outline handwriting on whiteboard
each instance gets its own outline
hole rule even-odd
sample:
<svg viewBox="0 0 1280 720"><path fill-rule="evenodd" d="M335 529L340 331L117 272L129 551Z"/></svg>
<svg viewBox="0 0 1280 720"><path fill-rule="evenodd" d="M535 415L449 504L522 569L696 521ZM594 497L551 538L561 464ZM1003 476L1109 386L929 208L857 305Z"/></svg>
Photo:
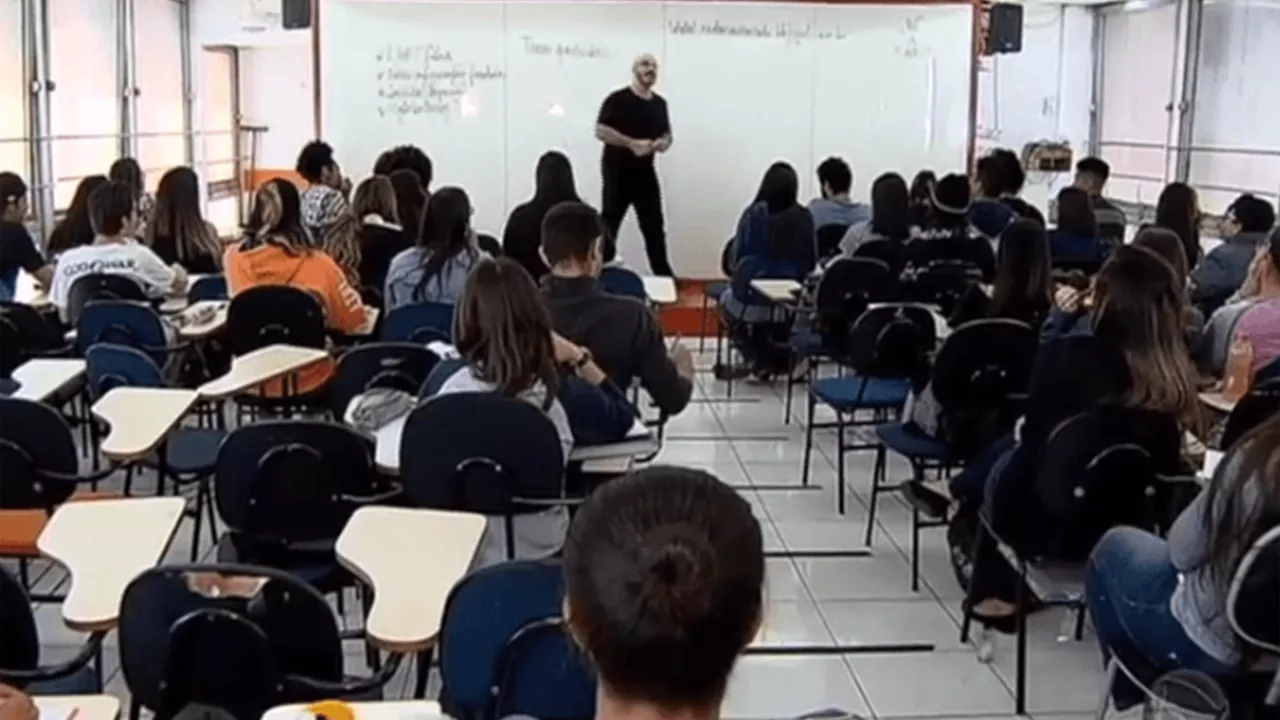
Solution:
<svg viewBox="0 0 1280 720"><path fill-rule="evenodd" d="M505 75L503 70L490 64L469 62L457 57L451 49L439 44L403 45L390 44L377 49L375 56L377 109L378 117L402 122L416 116L440 116L447 118L456 114L466 117L479 111L473 90L480 85L502 80Z"/></svg>
<svg viewBox="0 0 1280 720"><path fill-rule="evenodd" d="M810 24L781 21L770 23L740 23L713 21L672 20L668 24L668 33L678 36L685 36L689 35L770 40L780 40L789 45L797 45L810 41L837 41L846 39L849 35L838 25L816 27Z"/></svg>
<svg viewBox="0 0 1280 720"><path fill-rule="evenodd" d="M569 60L606 58L610 55L607 48L596 43L586 42L566 43L540 39L526 34L520 36L525 54L537 56L554 57L560 61Z"/></svg>

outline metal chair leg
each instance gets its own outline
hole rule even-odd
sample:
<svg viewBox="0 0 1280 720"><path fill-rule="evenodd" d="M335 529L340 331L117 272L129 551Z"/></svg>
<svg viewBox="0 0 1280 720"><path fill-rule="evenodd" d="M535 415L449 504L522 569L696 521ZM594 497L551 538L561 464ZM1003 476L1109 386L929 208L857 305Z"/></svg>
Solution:
<svg viewBox="0 0 1280 720"><path fill-rule="evenodd" d="M869 547L872 543L879 495L882 480L887 473L887 452L883 445L877 447L875 460L873 468L868 518L865 533L864 544Z"/></svg>
<svg viewBox="0 0 1280 720"><path fill-rule="evenodd" d="M1016 626L1017 632L1016 644L1015 713L1019 715L1026 715L1026 683L1027 621L1025 609L1025 601L1027 570L1025 562L1019 561L1019 582L1015 595Z"/></svg>
<svg viewBox="0 0 1280 720"><path fill-rule="evenodd" d="M704 289L702 300L700 323L700 332L698 349L701 354L705 349L705 341L707 333L707 324L709 304L709 299Z"/></svg>
<svg viewBox="0 0 1280 720"><path fill-rule="evenodd" d="M425 698L431 664L433 656L433 649L429 648L418 653L416 659L416 675L414 693L413 697L416 699L421 699Z"/></svg>
<svg viewBox="0 0 1280 720"><path fill-rule="evenodd" d="M813 437L813 421L816 401L811 392L806 393L807 399L807 421L805 431L805 440L802 469L802 487L807 487L809 484L810 466L812 451Z"/></svg>
<svg viewBox="0 0 1280 720"><path fill-rule="evenodd" d="M1115 680L1119 671L1119 664L1117 658L1111 657L1107 664L1103 682L1095 715L1096 720L1105 720L1110 704L1112 689Z"/></svg>
<svg viewBox="0 0 1280 720"><path fill-rule="evenodd" d="M919 533L919 510L912 504L911 513L911 588L912 592L919 592L919 546L920 542Z"/></svg>
<svg viewBox="0 0 1280 720"><path fill-rule="evenodd" d="M845 485L845 453L844 430L845 426L843 414L837 409L836 414L837 444L837 478L836 487L838 498L838 513L843 516L846 512Z"/></svg>

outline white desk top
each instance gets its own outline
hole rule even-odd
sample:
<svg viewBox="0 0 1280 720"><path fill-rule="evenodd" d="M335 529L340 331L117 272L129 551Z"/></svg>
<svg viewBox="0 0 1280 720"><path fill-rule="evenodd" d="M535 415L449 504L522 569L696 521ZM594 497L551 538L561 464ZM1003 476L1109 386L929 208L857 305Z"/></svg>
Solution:
<svg viewBox="0 0 1280 720"><path fill-rule="evenodd" d="M1227 414L1232 413L1237 402L1229 400L1220 392L1202 392L1198 394L1201 403L1216 411Z"/></svg>
<svg viewBox="0 0 1280 720"><path fill-rule="evenodd" d="M62 606L63 620L69 628L83 632L112 629L117 621L121 598L128 583L142 571L154 566L162 559L182 516L185 503L180 497L158 497L154 498L126 498L64 503L56 509L37 540L38 549L67 568L71 576L70 589Z"/></svg>
<svg viewBox="0 0 1280 720"><path fill-rule="evenodd" d="M659 304L674 304L678 298L676 285L673 278L664 276L643 276L642 279L647 297L651 302Z"/></svg>
<svg viewBox="0 0 1280 720"><path fill-rule="evenodd" d="M756 279L751 281L751 287L762 294L770 301L780 303L788 303L796 301L795 293L801 289L801 283L793 279Z"/></svg>
<svg viewBox="0 0 1280 720"><path fill-rule="evenodd" d="M369 506L356 510L335 544L336 555L341 564L374 588L374 602L365 624L369 640L378 647L389 652L410 653L430 647L440 629L446 600L451 589L468 571L485 528L486 520L482 515L431 510Z"/></svg>
<svg viewBox="0 0 1280 720"><path fill-rule="evenodd" d="M74 720L114 720L118 718L121 704L119 698L111 695L102 694L98 695L47 695L31 696L40 714L40 720L72 720L74 715Z"/></svg>
<svg viewBox="0 0 1280 720"><path fill-rule="evenodd" d="M636 420L626 438L618 442L599 445L577 446L570 452L569 461L579 461L641 457L655 452L661 447L657 437L640 421ZM380 428L375 434L375 462L378 469L382 472L395 475L399 475L400 448L404 425L408 416L405 415Z"/></svg>
<svg viewBox="0 0 1280 720"><path fill-rule="evenodd" d="M352 709L355 720L450 720L442 712L438 704L433 701L384 701L382 702L354 702L346 704ZM298 704L279 706L271 709L263 715L262 720L309 720L315 716L307 711L307 705Z"/></svg>
<svg viewBox="0 0 1280 720"><path fill-rule="evenodd" d="M27 361L13 371L12 379L19 383L18 389L13 393L13 397L41 402L73 383L83 376L86 370L86 362L82 359L36 358Z"/></svg>
<svg viewBox="0 0 1280 720"><path fill-rule="evenodd" d="M179 330L179 336L184 339L199 339L211 336L221 331L226 326L229 301L223 300L208 300L197 302L187 307L183 313L186 316L192 318L213 310L202 322L184 324Z"/></svg>
<svg viewBox="0 0 1280 720"><path fill-rule="evenodd" d="M228 397L254 388L281 377L308 367L329 357L328 352L323 349L298 347L287 345L271 345L234 359L230 371L221 377L210 381L199 388L199 395L205 398L216 399Z"/></svg>
<svg viewBox="0 0 1280 720"><path fill-rule="evenodd" d="M93 414L110 424L109 433L99 446L103 455L112 460L121 462L139 459L152 452L198 400L196 391L184 389L137 387L118 387L110 390L92 406Z"/></svg>

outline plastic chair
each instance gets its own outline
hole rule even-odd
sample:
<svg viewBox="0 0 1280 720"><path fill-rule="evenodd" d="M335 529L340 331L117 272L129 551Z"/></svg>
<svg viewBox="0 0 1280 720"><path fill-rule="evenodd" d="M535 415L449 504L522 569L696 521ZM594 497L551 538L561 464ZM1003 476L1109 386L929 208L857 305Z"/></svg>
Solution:
<svg viewBox="0 0 1280 720"><path fill-rule="evenodd" d="M348 351L339 359L334 379L329 387L330 410L335 418L343 418L352 398L375 388L397 389L415 397L437 363L440 357L423 346L410 343L379 342L362 345Z"/></svg>
<svg viewBox="0 0 1280 720"><path fill-rule="evenodd" d="M33 695L64 694L96 694L102 691L101 643L106 633L101 631L89 633L74 656L55 665L40 665L41 649L37 623L31 605L31 600L23 586L4 567L0 567L0 635L4 640L0 645L0 682L12 685Z"/></svg>
<svg viewBox="0 0 1280 720"><path fill-rule="evenodd" d="M601 284L606 291L612 294L636 298L647 303L648 299L643 281L640 276L630 270L619 267L607 267L602 270L600 277Z"/></svg>
<svg viewBox="0 0 1280 720"><path fill-rule="evenodd" d="M94 300L83 307L76 324L76 350L82 357L94 344L107 343L123 345L134 348L147 354L158 367L171 367L177 354L187 349L187 344L176 344L170 345L163 321L153 307L144 302L128 300Z"/></svg>
<svg viewBox="0 0 1280 720"><path fill-rule="evenodd" d="M238 357L267 346L281 344L313 348L326 348L327 332L324 312L319 301L309 291L286 285L264 285L245 289L234 296L228 306L225 336L232 356ZM323 390L302 394L291 394L286 387L282 397L252 394L243 394L237 398L237 409L254 411L263 409L282 414L321 407L323 399Z"/></svg>
<svg viewBox="0 0 1280 720"><path fill-rule="evenodd" d="M816 229L816 239L817 256L820 261L840 253L840 243L848 230L848 226L839 224L827 224Z"/></svg>
<svg viewBox="0 0 1280 720"><path fill-rule="evenodd" d="M188 302L193 304L200 301L215 300L226 300L229 296L228 288L225 276L221 275L212 275L199 278L189 287L187 294Z"/></svg>
<svg viewBox="0 0 1280 720"><path fill-rule="evenodd" d="M537 717L541 720L583 720L594 717L596 706L596 681L589 663L570 639L562 619L563 580L560 564L549 561L517 561L478 570L462 579L451 592L446 603L440 635L441 706L448 716L462 720L493 720L515 716Z"/></svg>
<svg viewBox="0 0 1280 720"><path fill-rule="evenodd" d="M454 305L427 302L401 306L392 310L385 316L380 339L385 342L405 342L424 344L434 341L451 343Z"/></svg>
<svg viewBox="0 0 1280 720"><path fill-rule="evenodd" d="M1250 430L1266 421L1280 412L1280 379L1254 385L1247 394L1239 399L1227 418L1219 445L1224 450L1229 449Z"/></svg>
<svg viewBox="0 0 1280 720"><path fill-rule="evenodd" d="M135 280L122 275L95 273L83 276L74 282L68 292L68 300L65 316L68 326L77 326L81 310L90 302L97 300L122 300L148 302L148 298L144 289Z"/></svg>

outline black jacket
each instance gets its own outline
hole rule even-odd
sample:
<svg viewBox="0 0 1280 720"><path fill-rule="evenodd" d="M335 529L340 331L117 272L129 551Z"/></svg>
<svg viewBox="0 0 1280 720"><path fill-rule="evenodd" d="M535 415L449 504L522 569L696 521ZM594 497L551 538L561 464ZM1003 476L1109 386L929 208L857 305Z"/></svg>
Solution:
<svg viewBox="0 0 1280 720"><path fill-rule="evenodd" d="M667 353L658 319L652 310L638 299L606 293L597 280L589 277L566 278L547 275L543 280L543 291L552 315L554 329L566 338L589 349L595 360L620 388L628 388L636 378L661 410L668 415L679 413L688 404L692 391L692 381L681 376Z"/></svg>
<svg viewBox="0 0 1280 720"><path fill-rule="evenodd" d="M391 261L396 255L413 245L401 229L394 226L371 223L363 223L357 233L361 253L358 271L360 287L376 289L378 293L383 292L387 273Z"/></svg>
<svg viewBox="0 0 1280 720"><path fill-rule="evenodd" d="M541 224L551 206L540 201L530 201L515 207L509 216L503 233L502 246L504 255L515 260L523 266L535 280L539 280L549 272L539 253L541 241Z"/></svg>

